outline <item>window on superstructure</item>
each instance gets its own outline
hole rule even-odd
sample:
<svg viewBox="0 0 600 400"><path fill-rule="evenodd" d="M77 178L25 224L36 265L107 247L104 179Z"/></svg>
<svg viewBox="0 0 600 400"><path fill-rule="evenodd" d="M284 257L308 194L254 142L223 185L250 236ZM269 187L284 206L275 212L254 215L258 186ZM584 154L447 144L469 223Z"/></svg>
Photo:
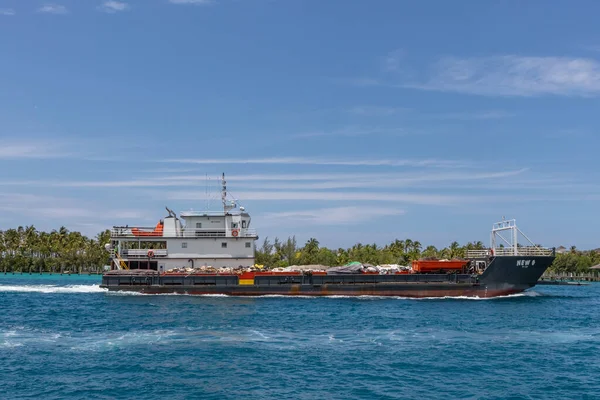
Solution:
<svg viewBox="0 0 600 400"><path fill-rule="evenodd" d="M182 248L187 248L187 242L182 242L181 245Z"/></svg>
<svg viewBox="0 0 600 400"><path fill-rule="evenodd" d="M232 227L233 229L238 228L238 223L232 223Z"/></svg>
<svg viewBox="0 0 600 400"><path fill-rule="evenodd" d="M242 220L242 228L245 229L246 227L246 220Z"/></svg>
<svg viewBox="0 0 600 400"><path fill-rule="evenodd" d="M202 223L198 223L200 222L196 223L196 229L201 229L202 227Z"/></svg>
<svg viewBox="0 0 600 400"><path fill-rule="evenodd" d="M221 247L223 248L227 248L227 243L226 242L222 242Z"/></svg>
<svg viewBox="0 0 600 400"><path fill-rule="evenodd" d="M245 245L246 248L250 248L251 247L251 243L250 242L246 242Z"/></svg>

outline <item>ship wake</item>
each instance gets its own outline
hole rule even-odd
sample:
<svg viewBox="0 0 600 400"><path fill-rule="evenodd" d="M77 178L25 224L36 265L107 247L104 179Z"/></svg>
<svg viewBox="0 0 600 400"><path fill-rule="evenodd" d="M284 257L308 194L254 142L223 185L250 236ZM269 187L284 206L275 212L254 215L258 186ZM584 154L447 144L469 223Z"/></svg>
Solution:
<svg viewBox="0 0 600 400"><path fill-rule="evenodd" d="M51 285L0 285L0 292L10 292L33 293L45 293L50 294L57 293L61 294L70 293L105 293L108 291L102 288L98 285L69 285L65 286Z"/></svg>

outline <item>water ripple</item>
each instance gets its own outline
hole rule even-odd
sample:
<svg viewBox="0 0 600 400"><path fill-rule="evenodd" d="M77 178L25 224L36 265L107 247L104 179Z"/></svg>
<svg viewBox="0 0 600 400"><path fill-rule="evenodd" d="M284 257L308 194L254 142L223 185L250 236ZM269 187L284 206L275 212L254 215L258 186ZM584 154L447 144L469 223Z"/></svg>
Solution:
<svg viewBox="0 0 600 400"><path fill-rule="evenodd" d="M30 277L19 280L0 280L0 301L4 308L0 324L0 393L6 398L77 399L81 398L258 399L346 399L350 398L417 399L593 398L600 390L597 378L600 367L599 285L576 287L540 287L524 294L483 301L459 298L422 300L372 297L334 297L324 298L151 296L105 293L93 279L38 281Z"/></svg>

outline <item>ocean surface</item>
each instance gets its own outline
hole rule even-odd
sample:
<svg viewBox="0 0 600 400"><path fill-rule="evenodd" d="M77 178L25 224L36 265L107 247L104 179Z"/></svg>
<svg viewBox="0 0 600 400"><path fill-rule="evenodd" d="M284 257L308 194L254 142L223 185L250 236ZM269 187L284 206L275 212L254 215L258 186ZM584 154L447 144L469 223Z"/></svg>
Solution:
<svg viewBox="0 0 600 400"><path fill-rule="evenodd" d="M578 286L539 286L525 294L495 299L427 299L379 298L199 297L176 295L109 294L98 287L100 277L78 276L0 275L0 399L151 399L507 399L596 399L600 397L600 285Z"/></svg>

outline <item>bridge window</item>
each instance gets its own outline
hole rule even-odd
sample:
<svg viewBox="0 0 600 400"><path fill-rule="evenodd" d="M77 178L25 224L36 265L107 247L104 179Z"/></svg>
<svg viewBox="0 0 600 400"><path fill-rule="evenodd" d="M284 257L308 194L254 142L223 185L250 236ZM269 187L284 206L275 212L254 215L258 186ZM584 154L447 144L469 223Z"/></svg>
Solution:
<svg viewBox="0 0 600 400"><path fill-rule="evenodd" d="M246 242L245 245L246 248L250 248L251 247L251 243L250 242Z"/></svg>
<svg viewBox="0 0 600 400"><path fill-rule="evenodd" d="M246 220L242 220L242 228L246 228Z"/></svg>
<svg viewBox="0 0 600 400"><path fill-rule="evenodd" d="M227 242L222 242L221 247L223 248L227 248Z"/></svg>
<svg viewBox="0 0 600 400"><path fill-rule="evenodd" d="M187 242L182 242L181 245L182 248L187 248Z"/></svg>

